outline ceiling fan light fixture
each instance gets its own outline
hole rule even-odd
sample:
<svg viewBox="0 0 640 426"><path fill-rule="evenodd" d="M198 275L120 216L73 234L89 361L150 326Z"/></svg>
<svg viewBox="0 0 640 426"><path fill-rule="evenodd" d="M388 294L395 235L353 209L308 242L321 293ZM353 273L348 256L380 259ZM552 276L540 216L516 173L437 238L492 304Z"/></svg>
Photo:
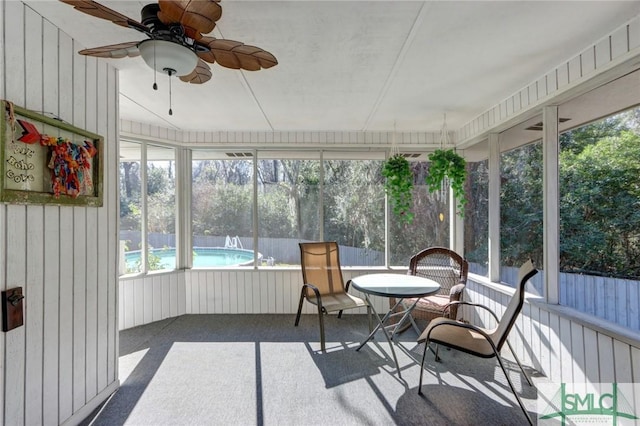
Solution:
<svg viewBox="0 0 640 426"><path fill-rule="evenodd" d="M167 70L172 70L171 75L183 76L191 73L195 68L198 62L198 57L191 49L173 42L162 40L151 40L143 40L138 46L141 55L146 64L151 68L163 73L167 73Z"/></svg>

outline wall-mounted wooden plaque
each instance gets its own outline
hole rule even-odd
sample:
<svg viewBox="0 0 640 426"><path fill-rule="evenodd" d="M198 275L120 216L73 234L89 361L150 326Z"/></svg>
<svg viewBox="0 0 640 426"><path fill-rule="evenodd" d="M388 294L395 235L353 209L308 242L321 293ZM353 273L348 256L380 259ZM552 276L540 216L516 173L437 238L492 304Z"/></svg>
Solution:
<svg viewBox="0 0 640 426"><path fill-rule="evenodd" d="M1 106L4 116L0 123L0 201L8 203L35 204L80 205L98 207L103 205L103 137L55 119L18 107L7 101L1 101Z"/></svg>

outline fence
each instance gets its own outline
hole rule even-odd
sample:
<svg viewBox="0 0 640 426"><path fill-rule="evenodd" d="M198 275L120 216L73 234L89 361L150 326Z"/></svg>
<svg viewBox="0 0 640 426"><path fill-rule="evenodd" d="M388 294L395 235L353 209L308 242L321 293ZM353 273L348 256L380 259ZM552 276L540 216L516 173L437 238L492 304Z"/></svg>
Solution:
<svg viewBox="0 0 640 426"><path fill-rule="evenodd" d="M288 238L267 238L259 237L259 250L265 262L274 262L280 265L300 265L300 253L298 243L304 241ZM343 266L384 266L384 252L340 245L340 259ZM199 235L193 237L193 247L225 247L227 236L217 236ZM149 245L154 248L175 247L175 234L149 233L147 237ZM126 241L128 250L135 250L140 248L140 231L120 231L120 241ZM243 249L254 250L253 237L238 237Z"/></svg>
<svg viewBox="0 0 640 426"><path fill-rule="evenodd" d="M580 274L560 273L559 282L559 303L563 305L634 330L640 331L640 281ZM518 273L518 267L501 267L501 281L512 287L517 283ZM531 279L527 291L540 296L544 295L543 273L541 271ZM470 264L470 272L485 276L487 275L486 267L476 264Z"/></svg>
<svg viewBox="0 0 640 426"><path fill-rule="evenodd" d="M559 292L560 304L640 332L640 281L579 274L560 273ZM287 238L259 238L259 248L263 261L280 265L299 265L299 253L298 240ZM341 262L343 266L384 266L384 252L344 246L340 246ZM175 235L169 234L149 233L148 237L149 243L153 248L175 247ZM194 236L193 241L194 247L224 247L227 236ZM513 287L517 283L518 267L502 267L500 276L503 283ZM141 233L133 231L120 231L120 241L126 241L130 251L134 247L139 247ZM531 279L527 291L540 296L544 295L543 273L539 273ZM487 267L471 262L469 271L482 276L487 276ZM239 237L243 249L253 250L253 237Z"/></svg>

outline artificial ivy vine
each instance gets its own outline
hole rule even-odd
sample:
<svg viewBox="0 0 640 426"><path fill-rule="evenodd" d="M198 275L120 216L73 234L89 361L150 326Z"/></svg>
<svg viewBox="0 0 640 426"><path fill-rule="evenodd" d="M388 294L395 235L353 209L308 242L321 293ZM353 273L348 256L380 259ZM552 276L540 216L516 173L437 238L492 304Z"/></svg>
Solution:
<svg viewBox="0 0 640 426"><path fill-rule="evenodd" d="M413 221L414 216L411 210L413 203L413 175L408 160L400 154L396 154L387 159L382 170L382 175L386 178L384 186L386 192L390 199L393 213L397 216L400 221L410 225Z"/></svg>
<svg viewBox="0 0 640 426"><path fill-rule="evenodd" d="M465 196L464 185L466 178L466 161L452 149L444 150L439 148L429 155L429 172L425 179L427 185L430 193L440 190L445 176L449 179L454 196L457 202L457 212L460 216L464 216L464 207L467 201Z"/></svg>

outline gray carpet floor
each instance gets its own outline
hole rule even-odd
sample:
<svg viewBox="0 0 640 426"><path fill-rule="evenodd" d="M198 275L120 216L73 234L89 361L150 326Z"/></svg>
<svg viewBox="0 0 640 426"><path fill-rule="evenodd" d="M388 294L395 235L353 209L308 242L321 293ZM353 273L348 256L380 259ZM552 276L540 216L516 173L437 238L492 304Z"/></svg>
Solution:
<svg viewBox="0 0 640 426"><path fill-rule="evenodd" d="M388 343L380 332L359 351L355 350L368 334L367 315L344 315L342 319L326 316L327 352L320 352L317 316L303 315L299 327L294 327L294 315L186 315L122 331L120 335L120 387L104 405L85 421L85 425L431 425L524 425L526 421L495 359L481 359L453 350L441 350L442 362L435 362L432 352L426 357L422 397L418 393L419 367L423 346L416 343L416 334L411 328L396 338L395 348L401 368L402 379L398 376ZM537 392L522 377L516 364L507 362L509 374L534 420ZM535 379L536 371L528 371Z"/></svg>

